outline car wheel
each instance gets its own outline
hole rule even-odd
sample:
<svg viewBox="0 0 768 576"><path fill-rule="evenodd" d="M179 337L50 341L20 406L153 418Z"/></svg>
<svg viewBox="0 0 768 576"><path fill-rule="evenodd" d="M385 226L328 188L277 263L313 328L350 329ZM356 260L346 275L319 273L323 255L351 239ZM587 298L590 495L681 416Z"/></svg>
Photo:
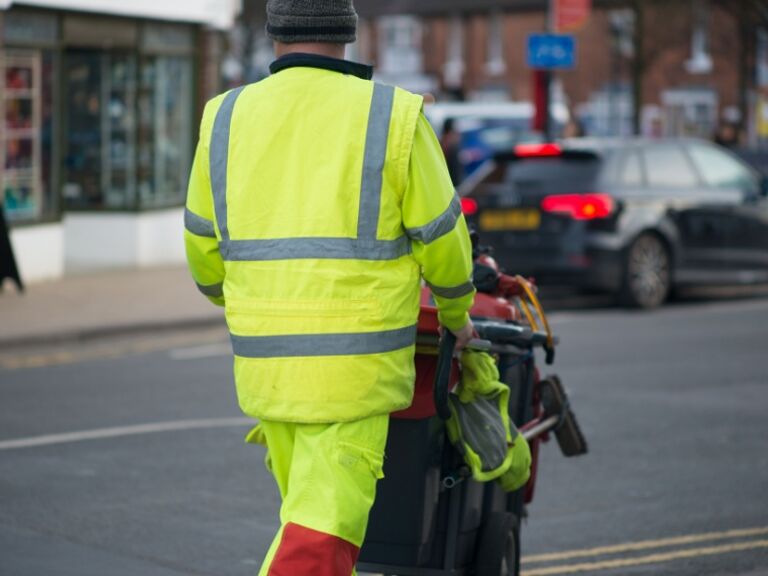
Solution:
<svg viewBox="0 0 768 576"><path fill-rule="evenodd" d="M669 251L661 239L651 234L643 234L634 241L627 251L625 264L624 281L621 296L622 302L633 307L648 309L657 307L663 303L669 295L671 282L671 260Z"/></svg>

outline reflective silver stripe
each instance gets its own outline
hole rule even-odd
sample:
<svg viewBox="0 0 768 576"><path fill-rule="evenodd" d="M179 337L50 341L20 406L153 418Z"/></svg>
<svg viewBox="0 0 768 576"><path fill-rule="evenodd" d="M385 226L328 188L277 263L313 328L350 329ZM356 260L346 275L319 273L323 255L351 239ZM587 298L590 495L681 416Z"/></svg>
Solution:
<svg viewBox="0 0 768 576"><path fill-rule="evenodd" d="M219 283L211 285L203 285L199 284L196 284L199 291L203 294L207 296L214 297L219 297L223 296L223 283Z"/></svg>
<svg viewBox="0 0 768 576"><path fill-rule="evenodd" d="M453 230L461 212L461 205L458 198L455 194L453 198L446 210L439 216L427 224L423 226L412 228L407 228L406 232L411 239L420 241L426 244L430 243Z"/></svg>
<svg viewBox="0 0 768 576"><path fill-rule="evenodd" d="M192 212L188 209L185 209L184 220L184 224L187 231L198 236L214 238L216 237L213 222L202 217Z"/></svg>
<svg viewBox="0 0 768 576"><path fill-rule="evenodd" d="M216 115L210 143L210 174L214 197L216 219L221 237L220 252L224 261L252 261L298 259L333 259L394 260L412 252L409 238L404 236L395 240L376 240L380 208L383 174L394 96L394 87L375 84L369 114L364 154L358 221L358 238L348 238L230 239L227 223L227 168L232 112L242 87L227 93Z"/></svg>
<svg viewBox="0 0 768 576"><path fill-rule="evenodd" d="M214 199L215 212L220 234L223 240L229 239L229 233L227 225L227 171L231 121L234 106L237 99L244 87L239 87L227 93L216 115L211 136L209 161L210 165L209 170Z"/></svg>
<svg viewBox="0 0 768 576"><path fill-rule="evenodd" d="M373 354L384 353L412 346L415 342L416 325L385 331L362 333L264 336L247 336L231 335L233 351L236 356L251 358L307 357Z"/></svg>
<svg viewBox="0 0 768 576"><path fill-rule="evenodd" d="M434 295L446 298L458 298L471 293L474 289L474 286L470 280L460 285L448 288L433 285L427 281L427 285Z"/></svg>
<svg viewBox="0 0 768 576"><path fill-rule="evenodd" d="M403 236L395 240L366 241L347 238L296 238L249 240L231 240L220 243L220 251L225 261L253 261L299 259L347 259L370 260L394 260L411 253L411 244L407 237Z"/></svg>
<svg viewBox="0 0 768 576"><path fill-rule="evenodd" d="M358 238L375 240L377 231L381 200L382 181L394 95L394 87L376 83L374 86L367 127L364 156L358 220Z"/></svg>

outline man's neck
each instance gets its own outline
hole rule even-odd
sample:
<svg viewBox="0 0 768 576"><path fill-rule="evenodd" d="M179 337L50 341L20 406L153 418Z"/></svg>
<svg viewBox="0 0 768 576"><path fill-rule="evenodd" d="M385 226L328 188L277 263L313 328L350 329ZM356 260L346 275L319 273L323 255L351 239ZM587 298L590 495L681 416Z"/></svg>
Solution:
<svg viewBox="0 0 768 576"><path fill-rule="evenodd" d="M289 43L274 42L275 54L277 58L290 54L296 53L313 54L340 59L344 59L345 55L345 45L341 44L321 43Z"/></svg>

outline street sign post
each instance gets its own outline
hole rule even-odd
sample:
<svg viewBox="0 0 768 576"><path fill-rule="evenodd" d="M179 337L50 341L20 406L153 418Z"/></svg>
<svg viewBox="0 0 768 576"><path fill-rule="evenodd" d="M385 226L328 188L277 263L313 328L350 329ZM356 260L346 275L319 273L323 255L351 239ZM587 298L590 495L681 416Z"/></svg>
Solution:
<svg viewBox="0 0 768 576"><path fill-rule="evenodd" d="M533 69L534 98L536 103L536 113L534 119L534 129L543 131L547 140L552 140L554 124L550 115L551 86L553 71L557 69L567 69L575 67L575 41L572 36L558 36L557 33L578 31L588 22L593 0L548 0L546 34L531 35L528 39L528 66Z"/></svg>
<svg viewBox="0 0 768 576"><path fill-rule="evenodd" d="M574 37L569 35L543 34L533 34L528 36L527 55L527 63L529 67L536 69L572 69L576 63L576 43Z"/></svg>

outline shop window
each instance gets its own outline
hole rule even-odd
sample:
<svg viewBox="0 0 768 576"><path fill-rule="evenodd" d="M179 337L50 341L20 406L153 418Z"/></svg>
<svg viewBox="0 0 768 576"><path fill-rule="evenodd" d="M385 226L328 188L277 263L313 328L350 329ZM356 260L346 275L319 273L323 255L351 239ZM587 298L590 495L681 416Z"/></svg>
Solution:
<svg viewBox="0 0 768 576"><path fill-rule="evenodd" d="M0 180L4 210L9 221L32 221L53 215L57 208L52 192L53 101L54 71L53 57L49 52L40 50L9 50L0 57L0 108L2 112L0 139Z"/></svg>
<svg viewBox="0 0 768 576"><path fill-rule="evenodd" d="M65 183L63 192L68 208L131 210L179 205L183 203L191 161L193 85L191 57L168 55L147 55L139 57L133 53L112 53L87 50L67 53L66 73L68 121L65 156Z"/></svg>
<svg viewBox="0 0 768 576"><path fill-rule="evenodd" d="M135 124L134 120L135 78L135 57L129 54L115 54L93 51L77 51L68 54L65 70L65 80L67 85L66 110L67 124L64 161L65 175L63 194L68 208L112 208L123 209L135 207Z"/></svg>
<svg viewBox="0 0 768 576"><path fill-rule="evenodd" d="M423 68L421 48L422 32L421 22L417 18L409 16L388 16L380 18L378 22L379 30L379 42L380 68L383 73L412 74L418 74L422 72Z"/></svg>
<svg viewBox="0 0 768 576"><path fill-rule="evenodd" d="M581 109L583 119L589 127L588 134L598 136L617 136L626 137L633 134L633 98L631 87L625 84L617 83L615 84L607 84L599 91L591 93L589 101Z"/></svg>
<svg viewBox="0 0 768 576"><path fill-rule="evenodd" d="M690 136L708 139L714 132L716 124L718 105L718 99L715 91L704 89L680 89L662 91L662 102L665 114L664 123L666 128L665 135L670 136Z"/></svg>
<svg viewBox="0 0 768 576"><path fill-rule="evenodd" d="M142 207L153 207L173 205L183 203L191 160L192 124L192 94L189 88L192 84L192 68L190 59L182 56L155 56L145 58L142 64L138 104L139 116L139 144L138 167L139 196Z"/></svg>

